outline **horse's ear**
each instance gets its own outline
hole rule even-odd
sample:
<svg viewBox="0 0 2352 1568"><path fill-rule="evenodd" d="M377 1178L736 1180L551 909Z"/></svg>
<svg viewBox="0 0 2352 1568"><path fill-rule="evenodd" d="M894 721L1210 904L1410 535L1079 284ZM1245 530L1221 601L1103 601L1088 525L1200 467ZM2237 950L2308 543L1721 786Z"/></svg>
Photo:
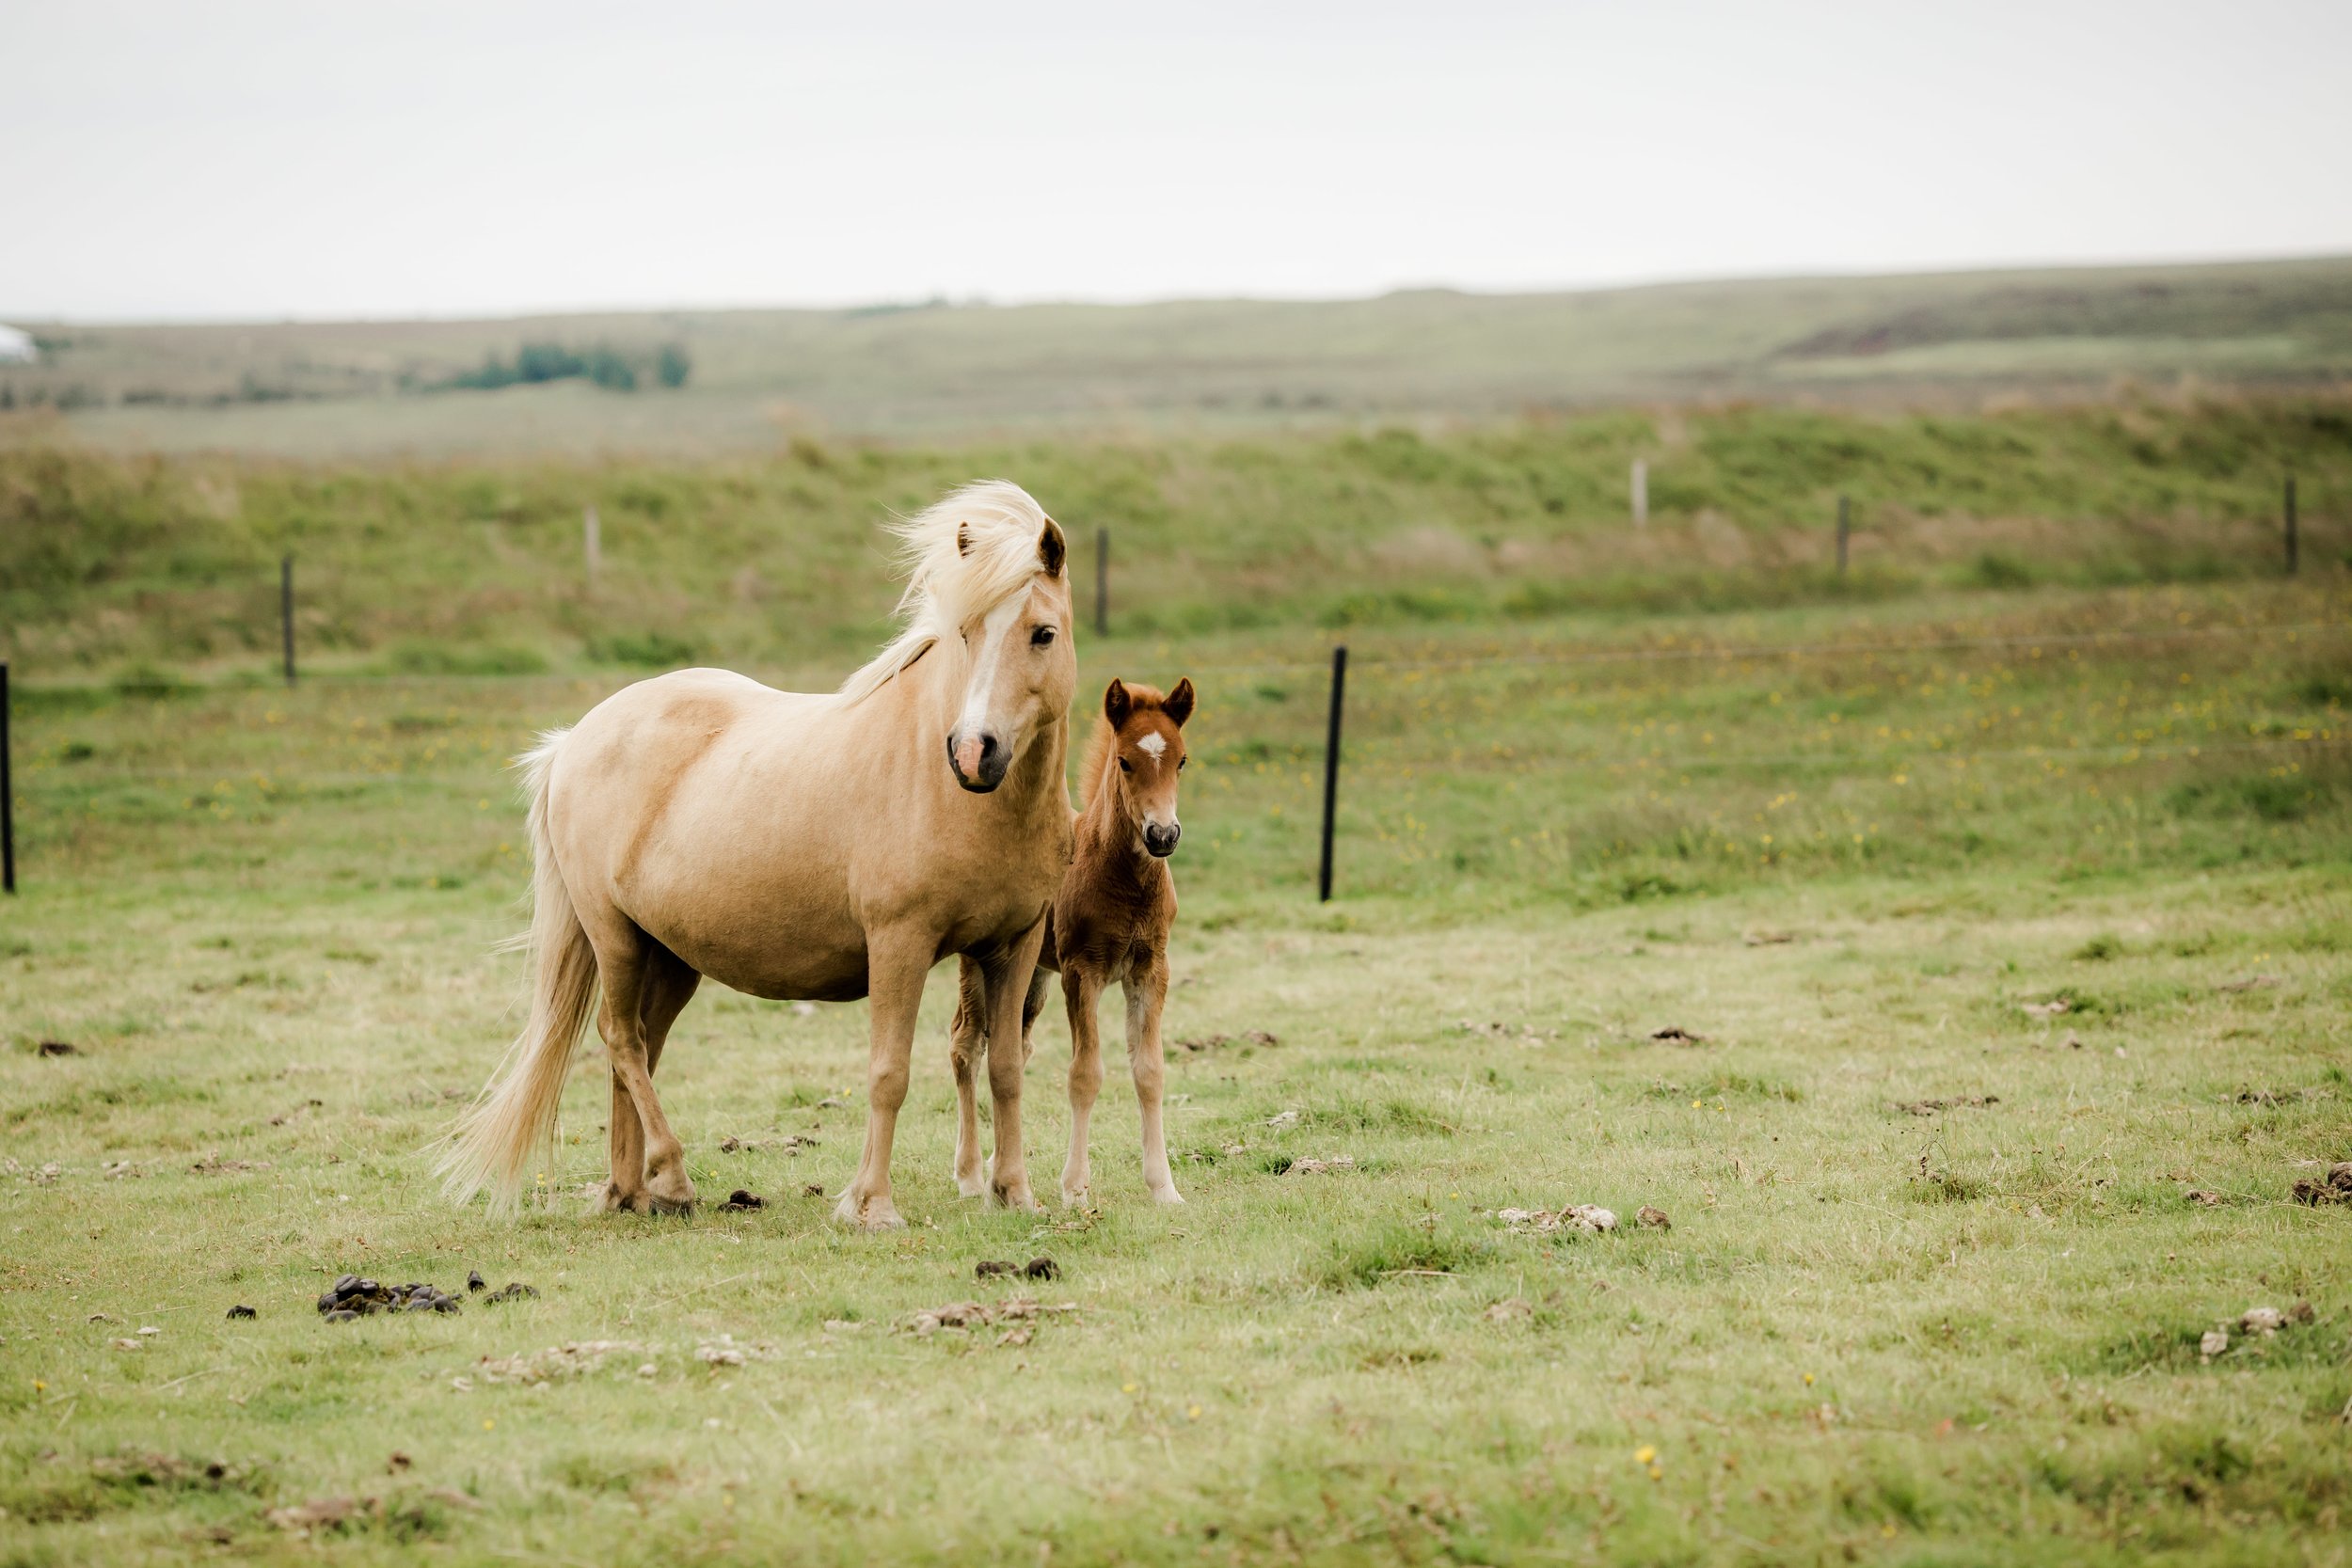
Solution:
<svg viewBox="0 0 2352 1568"><path fill-rule="evenodd" d="M1192 684L1187 677L1181 679L1162 703L1163 710L1180 729L1195 710L1195 693Z"/></svg>
<svg viewBox="0 0 2352 1568"><path fill-rule="evenodd" d="M1044 570L1048 576L1057 578L1061 576L1067 554L1066 539L1059 526L1047 516L1039 542L1039 555Z"/></svg>
<svg viewBox="0 0 2352 1568"><path fill-rule="evenodd" d="M1132 696L1121 681L1114 677L1106 687L1104 702L1104 714L1115 730L1123 727L1132 711Z"/></svg>
<svg viewBox="0 0 2352 1568"><path fill-rule="evenodd" d="M958 524L957 542L960 556L968 556L971 550L972 544L968 522Z"/></svg>

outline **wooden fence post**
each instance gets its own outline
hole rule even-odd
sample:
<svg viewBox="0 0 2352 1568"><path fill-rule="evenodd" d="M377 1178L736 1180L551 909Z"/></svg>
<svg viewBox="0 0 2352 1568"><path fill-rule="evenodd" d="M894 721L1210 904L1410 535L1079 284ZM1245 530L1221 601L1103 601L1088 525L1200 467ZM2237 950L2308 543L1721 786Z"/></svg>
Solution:
<svg viewBox="0 0 2352 1568"><path fill-rule="evenodd" d="M1108 572L1110 545L1107 528L1098 529L1096 570L1095 610L1095 632L1098 637L1108 637Z"/></svg>
<svg viewBox="0 0 2352 1568"><path fill-rule="evenodd" d="M1836 521L1836 571L1841 579L1848 571L1850 530L1850 505L1848 497L1842 494L1838 497Z"/></svg>
<svg viewBox="0 0 2352 1568"><path fill-rule="evenodd" d="M2288 575L2296 575L2298 568L2299 546L2296 478L2291 473L2285 477L2283 500L2285 568Z"/></svg>
<svg viewBox="0 0 2352 1568"><path fill-rule="evenodd" d="M1319 901L1328 902L1332 895L1334 869L1334 845L1337 779L1340 765L1343 691L1348 650L1343 643L1334 647L1333 654L1324 783L1319 878Z"/></svg>
<svg viewBox="0 0 2352 1568"><path fill-rule="evenodd" d="M294 557L288 553L281 559L281 617L284 681L287 687L293 688L296 681L295 644L294 620Z"/></svg>
<svg viewBox="0 0 2352 1568"><path fill-rule="evenodd" d="M596 507L590 503L583 510L583 550L586 580L591 591L596 587L600 570L600 517Z"/></svg>
<svg viewBox="0 0 2352 1568"><path fill-rule="evenodd" d="M1637 458L1632 461L1629 482L1632 521L1636 529L1645 527L1648 514L1647 468L1645 459Z"/></svg>
<svg viewBox="0 0 2352 1568"><path fill-rule="evenodd" d="M15 855L14 851L12 783L9 746L10 718L9 665L0 660L0 891L12 895L16 891Z"/></svg>

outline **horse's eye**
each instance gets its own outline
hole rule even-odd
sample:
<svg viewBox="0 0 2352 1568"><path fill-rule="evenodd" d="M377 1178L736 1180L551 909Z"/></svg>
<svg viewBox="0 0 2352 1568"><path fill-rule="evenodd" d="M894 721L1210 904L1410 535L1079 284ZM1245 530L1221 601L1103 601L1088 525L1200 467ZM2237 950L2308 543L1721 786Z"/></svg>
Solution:
<svg viewBox="0 0 2352 1568"><path fill-rule="evenodd" d="M1119 765L1122 772L1132 773L1133 769L1132 765L1128 760L1122 757L1119 761Z"/></svg>
<svg viewBox="0 0 2352 1568"><path fill-rule="evenodd" d="M1033 646L1041 647L1048 645L1055 640L1056 628L1050 626L1041 626L1033 630L1031 641Z"/></svg>
<svg viewBox="0 0 2352 1568"><path fill-rule="evenodd" d="M1180 772L1184 768L1188 762L1188 756L1186 757L1181 757L1177 766Z"/></svg>

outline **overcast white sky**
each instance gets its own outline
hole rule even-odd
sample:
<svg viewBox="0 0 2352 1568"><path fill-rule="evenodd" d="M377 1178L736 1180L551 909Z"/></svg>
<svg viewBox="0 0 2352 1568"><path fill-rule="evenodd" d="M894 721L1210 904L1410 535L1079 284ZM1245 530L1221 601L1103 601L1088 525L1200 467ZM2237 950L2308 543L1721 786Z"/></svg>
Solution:
<svg viewBox="0 0 2352 1568"><path fill-rule="evenodd" d="M564 4L113 4L99 0L0 0L0 319L465 314L587 307L832 303L946 295L998 299L1358 294L1424 283L1516 290L1690 277L2352 251L2352 5L2340 0L1902 3L1199 4L1178 6Z"/></svg>

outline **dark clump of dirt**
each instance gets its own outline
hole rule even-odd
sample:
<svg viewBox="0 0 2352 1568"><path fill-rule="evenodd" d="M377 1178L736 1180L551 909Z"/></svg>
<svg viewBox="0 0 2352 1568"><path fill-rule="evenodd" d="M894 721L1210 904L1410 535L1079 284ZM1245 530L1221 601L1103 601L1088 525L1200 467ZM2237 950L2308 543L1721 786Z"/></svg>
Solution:
<svg viewBox="0 0 2352 1568"><path fill-rule="evenodd" d="M814 1182L804 1183L802 1189L802 1196L805 1197L813 1197L821 1198L827 1195L823 1183Z"/></svg>
<svg viewBox="0 0 2352 1568"><path fill-rule="evenodd" d="M61 1057L78 1054L78 1048L71 1042L45 1038L38 1043L38 1054L42 1057Z"/></svg>
<svg viewBox="0 0 2352 1568"><path fill-rule="evenodd" d="M540 1294L534 1287L518 1282L509 1282L505 1287L492 1291L483 1298L486 1304L496 1304L525 1299L536 1299Z"/></svg>
<svg viewBox="0 0 2352 1568"><path fill-rule="evenodd" d="M2352 1202L2352 1162L2338 1162L2328 1167L2324 1180L2299 1179L2293 1183L2292 1195L2296 1202L2314 1206Z"/></svg>
<svg viewBox="0 0 2352 1568"><path fill-rule="evenodd" d="M467 1286L469 1292L479 1292L486 1289L486 1281L478 1270L469 1271Z"/></svg>
<svg viewBox="0 0 2352 1568"><path fill-rule="evenodd" d="M1672 1225L1669 1216L1662 1211L1653 1206L1644 1205L1638 1210L1635 1218L1639 1227L1670 1230Z"/></svg>
<svg viewBox="0 0 2352 1568"><path fill-rule="evenodd" d="M1177 1048L1193 1053L1203 1053L1238 1045L1245 1046L1274 1047L1279 1044L1279 1037L1267 1031L1251 1029L1235 1034L1217 1033L1206 1036L1176 1039L1173 1043Z"/></svg>
<svg viewBox="0 0 2352 1568"><path fill-rule="evenodd" d="M1916 1116L1930 1116L1947 1109L1968 1107L1986 1107L1999 1103L1999 1096L1957 1096L1952 1097L1897 1102L1896 1108Z"/></svg>
<svg viewBox="0 0 2352 1568"><path fill-rule="evenodd" d="M449 1316L461 1310L457 1299L425 1282L412 1282L391 1287L367 1277L348 1274L339 1277L333 1286L317 1299L317 1307L325 1322L345 1322L355 1317L391 1312L432 1312Z"/></svg>
<svg viewBox="0 0 2352 1568"><path fill-rule="evenodd" d="M1021 1271L1021 1265L1009 1260L984 1259L976 1264L975 1273L977 1278L984 1279L998 1276L1017 1275Z"/></svg>
<svg viewBox="0 0 2352 1568"><path fill-rule="evenodd" d="M1041 1281L1052 1280L1060 1277L1061 1269L1050 1257L1041 1256L1031 1259L1022 1270L1024 1276L1030 1280Z"/></svg>
<svg viewBox="0 0 2352 1568"><path fill-rule="evenodd" d="M1684 1044L1706 1043L1708 1037L1677 1025L1666 1025L1650 1032L1646 1037L1655 1043Z"/></svg>
<svg viewBox="0 0 2352 1568"><path fill-rule="evenodd" d="M726 1211L752 1211L765 1208L765 1199L746 1189L735 1189L721 1208Z"/></svg>
<svg viewBox="0 0 2352 1568"><path fill-rule="evenodd" d="M230 1307L225 1314L227 1320L253 1320L258 1318L258 1310L249 1305L238 1304Z"/></svg>

